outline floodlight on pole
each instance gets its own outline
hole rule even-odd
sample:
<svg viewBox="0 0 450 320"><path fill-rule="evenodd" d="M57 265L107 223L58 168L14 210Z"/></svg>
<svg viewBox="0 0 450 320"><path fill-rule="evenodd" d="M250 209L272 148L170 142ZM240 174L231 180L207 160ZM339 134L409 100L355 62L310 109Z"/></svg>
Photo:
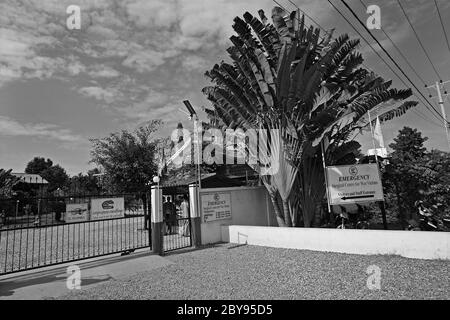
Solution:
<svg viewBox="0 0 450 320"><path fill-rule="evenodd" d="M191 118L194 116L198 117L194 109L189 100L184 100L183 102L187 109L189 113Z"/></svg>
<svg viewBox="0 0 450 320"><path fill-rule="evenodd" d="M198 123L199 119L197 114L190 102L189 100L183 100L183 103L187 109L190 115L188 120L193 120L194 126L194 138L196 137L198 138L193 140L198 142L197 143L198 147L197 150L197 175L198 179L197 194L197 210L200 210L200 199L201 179L201 175L200 158L202 150L202 143L198 136ZM201 131L200 134L202 134Z"/></svg>

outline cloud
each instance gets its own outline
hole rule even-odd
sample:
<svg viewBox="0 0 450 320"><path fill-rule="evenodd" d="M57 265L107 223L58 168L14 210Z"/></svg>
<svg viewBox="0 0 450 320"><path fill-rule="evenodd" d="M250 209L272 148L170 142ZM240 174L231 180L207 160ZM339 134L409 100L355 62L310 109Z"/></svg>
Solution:
<svg viewBox="0 0 450 320"><path fill-rule="evenodd" d="M243 4L237 0L150 0L127 0L121 1L99 0L49 0L23 0L21 6L10 0L0 3L0 25L4 26L0 31L0 85L15 80L26 80L35 77L41 79L52 77L72 82L72 88L87 97L96 99L100 105L118 111L120 115L134 119L139 115L147 117L163 106L170 109L170 102L193 94L199 96L204 72L226 57L226 48L230 45L229 36L234 33L232 26L234 16L241 16L246 10L256 15L258 9L263 8L268 16L274 4L271 0L248 0ZM67 15L64 9L71 4L79 5L82 12L82 31L68 31L65 26ZM332 17L332 9L321 5L316 1L304 0L302 8L313 16ZM393 37L397 42L403 36L397 32ZM293 10L287 1L283 1L283 5ZM152 101L152 97L159 99L163 102Z"/></svg>
<svg viewBox="0 0 450 320"><path fill-rule="evenodd" d="M16 120L12 119L8 117L0 116L0 135L9 136L16 136L31 137L44 138L59 141L65 143L77 144L86 142L88 141L79 135L73 134L71 130L62 128L59 126L54 124L36 123L21 123Z"/></svg>
<svg viewBox="0 0 450 320"><path fill-rule="evenodd" d="M165 109L169 112L173 112L169 109L167 109L167 105L170 100L174 100L174 98L163 92L158 91L150 89L150 91L144 100L131 105L117 108L118 111L127 117L133 119L148 119L154 116L156 110L160 110Z"/></svg>
<svg viewBox="0 0 450 320"><path fill-rule="evenodd" d="M139 72L149 72L155 70L159 66L165 64L164 54L162 53L151 50L146 50L144 51L136 52L131 54L124 60L122 64L127 67L132 68Z"/></svg>
<svg viewBox="0 0 450 320"><path fill-rule="evenodd" d="M118 38L118 34L113 30L109 28L101 26L102 25L91 25L87 30L87 34L90 39L95 41L96 40L112 39L116 39Z"/></svg>
<svg viewBox="0 0 450 320"><path fill-rule="evenodd" d="M177 1L171 0L154 0L150 1L146 0L140 0L136 1L127 1L126 8L128 15L134 19L137 26L142 27L153 27L157 29L162 28L168 28L177 22L177 17L178 13L177 6Z"/></svg>
<svg viewBox="0 0 450 320"><path fill-rule="evenodd" d="M109 90L99 87L92 86L90 87L83 87L79 89L79 92L84 95L88 97L92 97L98 100L104 101L110 103L114 101L117 94L116 90L110 89Z"/></svg>
<svg viewBox="0 0 450 320"><path fill-rule="evenodd" d="M193 71L206 70L211 67L211 62L207 58L194 55L189 55L187 56L183 56L180 58L182 63L182 65L185 69L189 71Z"/></svg>
<svg viewBox="0 0 450 320"><path fill-rule="evenodd" d="M120 76L120 73L115 69L107 65L101 64L97 64L99 65L94 65L89 67L88 74L93 78L114 78Z"/></svg>

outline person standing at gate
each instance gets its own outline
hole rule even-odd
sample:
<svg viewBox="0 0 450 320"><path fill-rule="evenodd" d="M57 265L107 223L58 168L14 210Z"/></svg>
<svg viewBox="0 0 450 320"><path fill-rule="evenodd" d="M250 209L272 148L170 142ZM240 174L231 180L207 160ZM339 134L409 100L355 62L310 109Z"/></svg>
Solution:
<svg viewBox="0 0 450 320"><path fill-rule="evenodd" d="M171 198L169 198L163 205L163 210L165 223L166 229L165 234L171 234L173 233L173 229L176 224L176 209L174 204L171 200Z"/></svg>
<svg viewBox="0 0 450 320"><path fill-rule="evenodd" d="M189 208L189 204L188 197L184 194L183 200L180 206L182 217L183 220L179 229L179 234L182 236L190 236L190 230L189 226L190 224L189 219L190 215Z"/></svg>

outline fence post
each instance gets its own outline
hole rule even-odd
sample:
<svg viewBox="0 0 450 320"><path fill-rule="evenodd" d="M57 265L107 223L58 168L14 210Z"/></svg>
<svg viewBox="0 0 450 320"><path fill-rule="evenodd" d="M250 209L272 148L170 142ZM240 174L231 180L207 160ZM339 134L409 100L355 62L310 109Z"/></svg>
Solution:
<svg viewBox="0 0 450 320"><path fill-rule="evenodd" d="M200 199L198 199L197 184L190 184L189 187L190 210L191 224L191 229L193 246L197 248L201 246L201 220L200 203Z"/></svg>
<svg viewBox="0 0 450 320"><path fill-rule="evenodd" d="M152 186L151 189L151 230L152 244L152 249L154 253L161 255L163 254L163 226L164 220L163 222L162 203L162 190L157 186Z"/></svg>
<svg viewBox="0 0 450 320"><path fill-rule="evenodd" d="M151 212L151 193L146 192L144 207L145 208L144 217L145 215L144 221L145 227L144 225L144 230L147 230L148 234L149 247L152 249L152 239Z"/></svg>

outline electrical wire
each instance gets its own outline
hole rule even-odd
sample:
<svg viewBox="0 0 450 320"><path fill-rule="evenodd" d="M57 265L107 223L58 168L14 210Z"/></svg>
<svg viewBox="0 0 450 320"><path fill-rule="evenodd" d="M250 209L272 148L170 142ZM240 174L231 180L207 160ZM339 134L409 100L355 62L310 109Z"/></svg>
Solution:
<svg viewBox="0 0 450 320"><path fill-rule="evenodd" d="M401 72L405 77L413 86L416 90L424 99L429 105L432 109L429 111L433 110L439 118L440 121L445 120L442 116L426 98L423 94L417 87L415 84L409 77L392 57L378 40L370 31L353 10L347 3L345 0L341 0L341 1L357 20L375 41L378 45L394 64ZM390 66L381 58L396 76L407 86L404 81L400 78ZM330 0L326 0L340 13L342 17L344 15L334 6ZM380 57L376 50L369 44L373 51ZM356 28L346 19L351 26L356 30Z"/></svg>
<svg viewBox="0 0 450 320"><path fill-rule="evenodd" d="M447 47L450 53L450 44L448 36L445 28L443 22L439 7L436 0L434 0L435 7L436 7L439 18L443 31L446 41Z"/></svg>
<svg viewBox="0 0 450 320"><path fill-rule="evenodd" d="M407 58L402 52L389 35L382 27L381 29L380 29L393 46L399 54L402 57L409 67L426 88L426 83L422 77L418 74ZM418 116L424 120L429 122L437 126L441 126L441 124L438 124L424 115L419 110L413 109L413 112L417 114L417 116ZM362 1L364 0L359 0L361 4L365 9L368 6ZM415 95L422 103L424 102Z"/></svg>
<svg viewBox="0 0 450 320"><path fill-rule="evenodd" d="M357 29L353 25L334 5L334 4L328 1L333 7L341 16L353 29L361 38L374 52L388 67L393 74L402 82L405 87L409 87L404 81L391 67L380 55L373 47ZM315 20L304 11L300 9L297 5L290 0L287 0L306 16L316 25L325 32L327 32L325 28L324 28ZM271 0L279 6L284 10L288 12L288 10L276 0ZM422 99L415 94L414 95L417 99L428 108L428 106L424 103ZM436 123L429 119L425 119L419 115L423 119L431 123L436 124ZM373 71L373 70L363 64L368 70ZM435 117L437 116L432 113ZM298 22L300 20L297 18ZM416 90L421 92L418 89ZM439 118L436 119L440 120Z"/></svg>
<svg viewBox="0 0 450 320"><path fill-rule="evenodd" d="M425 54L435 73L439 79L443 79L442 78L436 68L430 57L427 52L415 29L406 12L403 6L400 1L401 0L397 0L397 4L398 3L412 30L422 49Z"/></svg>
<svg viewBox="0 0 450 320"><path fill-rule="evenodd" d="M418 80L419 78L425 87L426 83L423 79L415 70L415 68L414 68L406 57L398 47L386 31L382 28L380 29L387 38L391 43L400 55L405 61L409 67L414 73L417 76ZM362 1L364 0L359 0L362 5L362 6L367 7L367 5Z"/></svg>
<svg viewBox="0 0 450 320"><path fill-rule="evenodd" d="M315 20L311 17L304 11L300 9L297 5L290 0L287 0L294 6L307 17L325 33L327 34L330 33ZM271 0L275 3L280 7L287 12L288 12L288 10L276 0ZM368 70L372 72L374 72L375 71L366 65L367 64L362 63L362 66L366 68ZM296 19L299 23L300 21L300 20L297 16ZM319 36L320 39L325 39L325 37L321 37ZM331 37L331 39L336 39L333 37Z"/></svg>

